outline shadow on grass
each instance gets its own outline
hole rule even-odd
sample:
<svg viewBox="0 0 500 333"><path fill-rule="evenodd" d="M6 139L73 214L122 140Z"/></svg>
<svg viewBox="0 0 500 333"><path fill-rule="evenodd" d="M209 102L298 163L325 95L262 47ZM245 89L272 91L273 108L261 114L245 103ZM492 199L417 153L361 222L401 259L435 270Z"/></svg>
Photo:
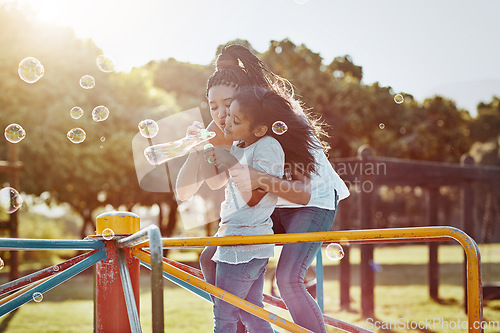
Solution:
<svg viewBox="0 0 500 333"><path fill-rule="evenodd" d="M5 316L0 324L0 332L6 332L8 328L8 326L10 322L14 317L16 314L18 310L19 309L16 309L14 310Z"/></svg>
<svg viewBox="0 0 500 333"><path fill-rule="evenodd" d="M455 305L459 305L461 302L454 298L437 298L439 299L434 299L432 300L438 304L443 305L449 305L447 306Z"/></svg>

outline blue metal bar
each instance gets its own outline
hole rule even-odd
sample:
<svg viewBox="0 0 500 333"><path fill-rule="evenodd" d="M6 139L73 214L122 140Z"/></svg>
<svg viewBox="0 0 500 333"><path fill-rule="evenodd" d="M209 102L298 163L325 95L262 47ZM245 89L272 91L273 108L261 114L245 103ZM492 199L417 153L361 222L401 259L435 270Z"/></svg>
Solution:
<svg viewBox="0 0 500 333"><path fill-rule="evenodd" d="M322 255L321 246L318 252L317 251L316 260L316 294L317 302L323 314L324 314L324 288L323 284L324 278L324 269L322 259Z"/></svg>
<svg viewBox="0 0 500 333"><path fill-rule="evenodd" d="M140 325L139 316L136 304L130 276L126 261L124 250L118 248L116 249L117 255L119 268L123 291L131 330L132 333L138 333L143 332Z"/></svg>
<svg viewBox="0 0 500 333"><path fill-rule="evenodd" d="M101 241L96 239L78 240L65 240L49 239L45 240L39 239L29 239L8 238L4 239L0 239L0 250L53 250L57 249L80 250L104 249L104 243Z"/></svg>
<svg viewBox="0 0 500 333"><path fill-rule="evenodd" d="M0 294L3 294L7 292L21 288L26 285L51 275L54 275L64 270L78 262L90 256L98 250L94 250L72 258L59 264L52 266L48 267L23 277L6 283L0 286Z"/></svg>
<svg viewBox="0 0 500 333"><path fill-rule="evenodd" d="M32 300L32 295L36 292L44 293L83 271L106 257L106 251L100 251L63 271L37 286L8 302L0 306L0 317L14 310L20 306Z"/></svg>
<svg viewBox="0 0 500 333"><path fill-rule="evenodd" d="M151 263L151 275L152 309L152 313L153 333L160 333L164 332L164 310L163 287L163 280L162 276L163 270L162 263L163 265L162 247L163 247L160 230L157 226L153 225L148 229L149 243L150 241Z"/></svg>

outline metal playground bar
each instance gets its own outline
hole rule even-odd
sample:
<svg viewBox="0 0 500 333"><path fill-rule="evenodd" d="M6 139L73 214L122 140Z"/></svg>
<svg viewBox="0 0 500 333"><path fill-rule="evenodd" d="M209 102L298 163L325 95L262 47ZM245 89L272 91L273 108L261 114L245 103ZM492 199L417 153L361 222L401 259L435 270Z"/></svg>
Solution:
<svg viewBox="0 0 500 333"><path fill-rule="evenodd" d="M139 317L139 265L141 264L151 269L152 320L154 332L164 332L163 285L163 277L211 302L211 296L220 298L281 328L291 332L309 332L308 330L267 310L254 305L204 281L201 271L186 265L162 257L162 248L178 248L216 246L262 244L271 243L276 244L310 242L345 242L363 244L372 243L415 242L446 241L453 239L459 242L465 250L467 262L467 298L469 333L482 333L482 297L480 255L477 245L474 240L462 231L452 227L430 227L354 230L344 231L256 236L209 237L195 238L162 238L159 229L153 225L139 231L139 216L125 212L113 212L100 215L97 219L97 233L82 241L0 239L0 249L12 250L67 249L90 250L88 252L61 263L0 286L0 295L11 294L0 300L0 317L31 300L34 294L38 292L42 294L96 263L95 331L107 333L114 332L142 332ZM347 332L372 332L364 328L324 315L325 323L336 327ZM286 309L285 305L281 299L264 294L264 302ZM108 227L116 233L114 239L104 239L103 232ZM318 274L318 287L322 286L322 274Z"/></svg>

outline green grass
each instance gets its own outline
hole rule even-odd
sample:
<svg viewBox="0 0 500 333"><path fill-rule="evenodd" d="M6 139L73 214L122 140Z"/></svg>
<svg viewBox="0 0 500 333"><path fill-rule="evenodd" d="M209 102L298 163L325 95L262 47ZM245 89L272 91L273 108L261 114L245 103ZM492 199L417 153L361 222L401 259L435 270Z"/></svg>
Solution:
<svg viewBox="0 0 500 333"><path fill-rule="evenodd" d="M439 303L429 299L427 281L427 261L428 253L426 245L378 246L375 251L375 260L382 265L382 271L376 273L375 306L376 320L386 323L396 323L400 320L415 322L438 319L448 323L467 320L463 307L463 251L459 245L443 245L439 247L440 272ZM91 332L93 328L93 279L91 274L85 274L72 279L45 294L42 303L30 302L22 306L18 311L0 318L0 332ZM167 281L165 281L165 315L166 331L175 333L208 332L212 331L212 308L211 304ZM341 310L339 304L338 262L331 262L325 258L325 307L327 315L368 328L371 324L360 315L359 261L359 246L351 246L351 260L352 264L351 311ZM500 281L500 244L481 246L483 273L483 281ZM141 269L141 298L140 313L143 332L151 332L151 300L149 286L149 273ZM500 321L500 299L484 303L484 319L488 321ZM463 329L443 329L439 323L430 330L407 330L396 328L382 332L423 332L428 333L467 332ZM171 251L170 255L176 259L197 260L197 253L182 251ZM291 317L284 311L269 307L270 310L288 319ZM268 268L270 274L275 267L276 261L272 260ZM500 333L498 325L496 329L485 330L486 333ZM270 282L266 279L266 293L270 288ZM330 327L327 332L339 331Z"/></svg>

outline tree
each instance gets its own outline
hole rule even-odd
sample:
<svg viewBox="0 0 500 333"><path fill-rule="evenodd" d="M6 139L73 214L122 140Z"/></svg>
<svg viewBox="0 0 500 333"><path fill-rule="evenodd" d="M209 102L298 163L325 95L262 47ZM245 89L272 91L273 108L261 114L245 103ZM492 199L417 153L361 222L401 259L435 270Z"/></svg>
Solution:
<svg viewBox="0 0 500 333"><path fill-rule="evenodd" d="M165 91L154 86L152 73L146 69L135 69L129 73L104 73L96 68L96 57L102 53L92 42L79 40L70 29L55 26L37 21L32 13L12 6L0 6L0 69L3 74L0 86L3 92L0 97L0 112L3 126L16 122L23 126L27 134L25 139L18 144L20 158L24 164L21 179L21 192L37 195L48 191L53 202L68 202L83 218L82 236L86 235L86 226L94 224L92 215L96 208L110 203L117 208L122 204L130 209L136 202L152 203L161 197L141 190L137 182L131 148L132 137L138 132L137 125L140 120L147 118L159 119L180 110L174 97ZM45 66L45 74L38 82L31 84L22 81L17 74L17 64L26 56L36 57ZM85 141L77 145L66 139L66 132L75 127L83 128L86 133ZM105 105L110 111L109 119L101 122L92 121L91 110L98 105ZM79 85L79 79L85 74L93 75L97 84L94 89L84 90ZM70 109L76 105L82 107L85 113L82 118L75 120L69 116ZM6 144L0 144L0 150L5 151Z"/></svg>
<svg viewBox="0 0 500 333"><path fill-rule="evenodd" d="M498 138L500 131L500 97L494 96L491 102L487 103L482 102L478 104L477 109L477 116L473 123L471 127L471 136L474 141L478 141L485 142L494 139Z"/></svg>

